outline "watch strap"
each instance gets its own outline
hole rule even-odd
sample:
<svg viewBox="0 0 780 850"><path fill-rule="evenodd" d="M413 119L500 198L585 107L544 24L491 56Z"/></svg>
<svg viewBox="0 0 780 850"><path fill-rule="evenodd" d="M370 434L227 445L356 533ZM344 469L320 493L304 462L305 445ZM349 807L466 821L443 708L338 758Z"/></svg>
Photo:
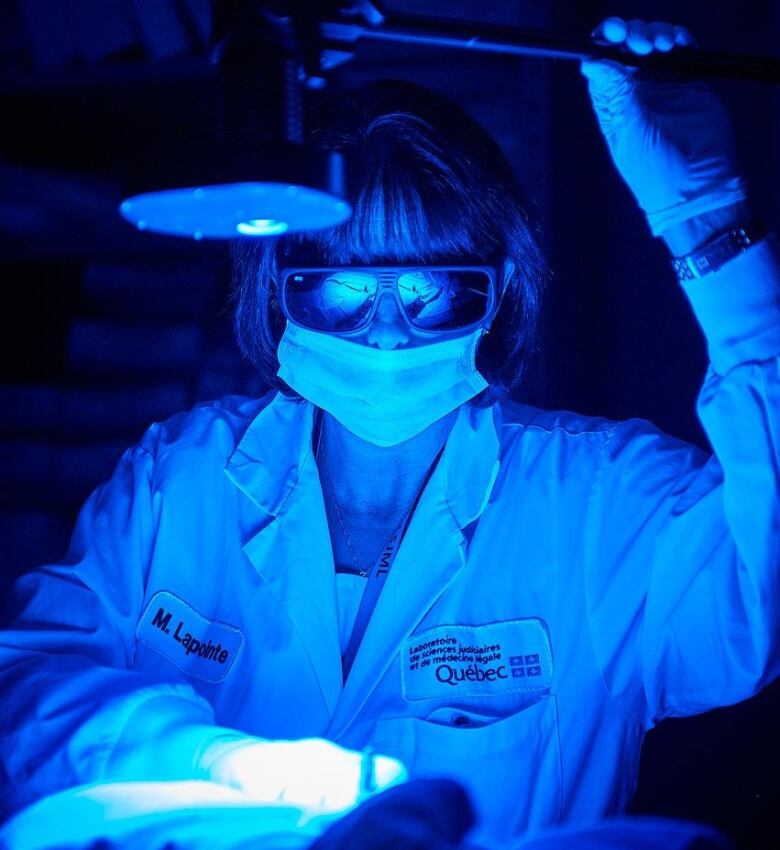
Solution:
<svg viewBox="0 0 780 850"><path fill-rule="evenodd" d="M680 282L699 278L716 271L729 260L745 251L752 245L767 236L767 229L762 223L755 221L749 223L738 225L722 233L685 256L672 258L672 265Z"/></svg>

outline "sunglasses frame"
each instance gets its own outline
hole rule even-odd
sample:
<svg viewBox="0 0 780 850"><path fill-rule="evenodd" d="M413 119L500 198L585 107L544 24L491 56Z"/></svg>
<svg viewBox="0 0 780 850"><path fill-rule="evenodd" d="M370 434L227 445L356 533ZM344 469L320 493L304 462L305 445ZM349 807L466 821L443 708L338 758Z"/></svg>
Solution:
<svg viewBox="0 0 780 850"><path fill-rule="evenodd" d="M497 273L495 267L482 265L449 265L425 265L403 266L388 265L374 266L338 266L292 267L280 269L278 290L280 307L286 319L295 325L305 329L345 337L356 336L361 334L370 327L378 309L382 294L385 290L392 290L400 313L408 327L412 329L416 334L432 338L448 334L455 335L463 335L481 326L488 326L495 316L499 303ZM487 306L485 316L478 320L462 327L446 330L433 330L421 328L414 324L407 314L397 285L400 276L406 273L421 272L480 272L486 274L489 281ZM367 315L357 328L346 331L331 331L305 325L291 316L287 303L287 280L296 273L324 273L352 272L373 274L377 277L378 287L372 306Z"/></svg>

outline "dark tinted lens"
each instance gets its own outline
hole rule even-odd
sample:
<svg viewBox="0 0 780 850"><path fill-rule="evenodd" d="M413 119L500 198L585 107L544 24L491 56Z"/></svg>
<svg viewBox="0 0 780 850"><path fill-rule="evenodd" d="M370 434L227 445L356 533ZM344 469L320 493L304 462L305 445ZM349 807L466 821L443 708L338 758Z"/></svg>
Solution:
<svg viewBox="0 0 780 850"><path fill-rule="evenodd" d="M399 293L408 317L413 324L423 330L454 330L479 322L487 315L490 299L490 277L486 272L449 270L445 271L415 271L402 274L398 280Z"/></svg>
<svg viewBox="0 0 780 850"><path fill-rule="evenodd" d="M355 329L364 321L370 310L376 294L377 285L374 277L368 273L347 271L343 272L294 272L285 279L285 303L290 316L301 325L317 330L336 332L345 332Z"/></svg>

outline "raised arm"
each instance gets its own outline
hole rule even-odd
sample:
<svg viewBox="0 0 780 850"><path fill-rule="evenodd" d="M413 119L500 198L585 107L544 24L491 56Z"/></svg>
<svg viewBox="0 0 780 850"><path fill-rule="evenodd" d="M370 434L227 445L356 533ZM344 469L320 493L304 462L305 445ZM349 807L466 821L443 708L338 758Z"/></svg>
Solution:
<svg viewBox="0 0 780 850"><path fill-rule="evenodd" d="M729 120L711 90L700 84L643 77L611 63L593 62L583 65L596 114L615 163L646 214L653 234L663 237L674 256L700 249L720 268L680 281L707 339L710 364L696 408L716 455L709 458L634 421L616 426L605 445L589 517L588 600L594 643L608 688L617 701L649 727L665 716L690 714L745 699L780 674L780 324L780 254L774 236L739 246L739 234L728 236L722 254L712 247L722 234L750 219L743 183L736 168ZM595 35L644 53L690 43L692 37L680 27L610 19L598 28Z"/></svg>

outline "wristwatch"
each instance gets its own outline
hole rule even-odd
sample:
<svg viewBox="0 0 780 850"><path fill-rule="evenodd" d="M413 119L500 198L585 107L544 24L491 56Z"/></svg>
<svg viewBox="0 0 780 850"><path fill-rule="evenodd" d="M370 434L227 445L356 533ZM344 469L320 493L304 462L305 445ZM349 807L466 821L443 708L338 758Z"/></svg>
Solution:
<svg viewBox="0 0 780 850"><path fill-rule="evenodd" d="M714 238L687 255L673 258L672 265L680 281L684 281L700 278L707 274L718 270L724 263L747 250L753 244L767 236L767 228L757 220L745 224L736 226Z"/></svg>

